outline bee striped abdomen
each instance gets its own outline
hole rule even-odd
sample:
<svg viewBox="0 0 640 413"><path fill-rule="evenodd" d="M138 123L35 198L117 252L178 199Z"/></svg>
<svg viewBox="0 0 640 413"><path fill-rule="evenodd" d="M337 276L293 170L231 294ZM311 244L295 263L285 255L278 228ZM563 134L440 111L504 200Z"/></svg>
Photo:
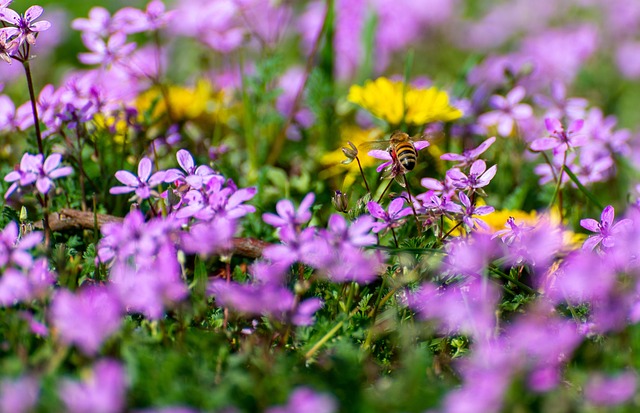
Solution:
<svg viewBox="0 0 640 413"><path fill-rule="evenodd" d="M395 148L396 155L398 160L403 167L408 171L412 170L415 166L417 161L417 153L415 148L412 143L408 142L404 142L398 144Z"/></svg>

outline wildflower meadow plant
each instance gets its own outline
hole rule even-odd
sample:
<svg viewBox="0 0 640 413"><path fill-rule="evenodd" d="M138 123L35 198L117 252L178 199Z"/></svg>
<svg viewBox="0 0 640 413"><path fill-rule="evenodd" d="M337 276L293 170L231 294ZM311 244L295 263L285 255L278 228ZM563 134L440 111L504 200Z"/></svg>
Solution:
<svg viewBox="0 0 640 413"><path fill-rule="evenodd" d="M0 412L394 412L440 413L551 410L560 412L637 411L640 298L639 124L634 105L639 78L637 6L633 0L552 2L490 1L480 7L470 1L358 1L181 0L106 8L93 2L48 8L0 0L0 152L4 203L0 222Z"/></svg>

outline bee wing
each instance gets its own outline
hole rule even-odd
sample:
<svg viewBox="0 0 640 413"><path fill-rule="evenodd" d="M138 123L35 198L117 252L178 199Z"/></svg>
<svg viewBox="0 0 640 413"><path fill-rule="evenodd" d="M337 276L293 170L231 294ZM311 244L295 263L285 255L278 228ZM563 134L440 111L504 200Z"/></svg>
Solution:
<svg viewBox="0 0 640 413"><path fill-rule="evenodd" d="M417 135L413 137L412 138L413 141L417 141L424 140L431 142L429 143L434 143L440 141L444 138L445 135L443 131L426 131L421 135L419 136Z"/></svg>
<svg viewBox="0 0 640 413"><path fill-rule="evenodd" d="M389 146L389 142L388 138L383 140L374 140L365 142L358 145L358 150L362 152L367 152L374 149L387 150Z"/></svg>

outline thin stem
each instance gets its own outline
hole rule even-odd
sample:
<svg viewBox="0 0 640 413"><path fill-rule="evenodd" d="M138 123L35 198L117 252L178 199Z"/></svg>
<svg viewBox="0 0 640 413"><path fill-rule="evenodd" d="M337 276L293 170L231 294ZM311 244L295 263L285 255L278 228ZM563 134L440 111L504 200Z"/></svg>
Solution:
<svg viewBox="0 0 640 413"><path fill-rule="evenodd" d="M380 196L377 202L378 203L380 203L384 195L393 182L393 180L390 180L389 182Z"/></svg>
<svg viewBox="0 0 640 413"><path fill-rule="evenodd" d="M380 286L372 314L369 314L369 316L372 320L371 322L371 326L368 330L367 336L363 345L363 349L369 349L370 345L373 335L373 330L375 327L376 320L380 306L381 301L382 297L382 293L385 287L386 283L386 277L383 277L382 283Z"/></svg>
<svg viewBox="0 0 640 413"><path fill-rule="evenodd" d="M561 185L566 163L567 157L567 152L565 150L562 163L554 192L550 203L550 207L555 202L556 196L558 196L560 220L561 223L563 220L563 209Z"/></svg>
<svg viewBox="0 0 640 413"><path fill-rule="evenodd" d="M301 103L303 95L305 89L311 72L314 66L315 59L325 34L329 28L334 0L327 0L327 4L322 26L314 43L311 51L308 57L305 68L303 81L296 94L291 110L281 131L276 137L271 150L267 158L267 164L274 164L279 157L286 139L286 135L289 128L292 124L298 109Z"/></svg>
<svg viewBox="0 0 640 413"><path fill-rule="evenodd" d="M396 248L399 248L399 246L395 231L393 227L391 227L391 231L393 236Z"/></svg>
<svg viewBox="0 0 640 413"><path fill-rule="evenodd" d="M34 90L32 76L29 62L26 58L23 62L23 66L25 70L25 73L27 81L31 104L34 123L39 153L44 156L44 150L37 109L37 103Z"/></svg>
<svg viewBox="0 0 640 413"><path fill-rule="evenodd" d="M441 239L440 241L442 242L445 239L455 230L462 224L462 222L458 222L455 226L448 231Z"/></svg>
<svg viewBox="0 0 640 413"><path fill-rule="evenodd" d="M411 193L409 183L405 173L403 176L408 195L409 195L409 203L411 207L416 223L418 232L418 235L421 235L422 231L421 229L421 225L416 212L413 202L413 198Z"/></svg>
<svg viewBox="0 0 640 413"><path fill-rule="evenodd" d="M361 175L362 176L367 190L371 198L371 191L361 165L361 163L357 155L355 158L358 164Z"/></svg>

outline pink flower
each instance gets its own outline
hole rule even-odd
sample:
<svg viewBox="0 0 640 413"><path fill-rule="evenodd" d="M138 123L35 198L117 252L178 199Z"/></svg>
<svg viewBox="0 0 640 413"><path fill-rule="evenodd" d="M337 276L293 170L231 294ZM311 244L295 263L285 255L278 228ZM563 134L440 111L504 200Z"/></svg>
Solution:
<svg viewBox="0 0 640 413"><path fill-rule="evenodd" d="M624 219L613 225L614 217L614 208L610 205L605 207L601 214L601 222L589 218L580 220L580 225L584 228L597 234L589 237L583 244L583 249L591 250L600 244L604 248L609 248L615 246L615 235L633 222L629 219Z"/></svg>
<svg viewBox="0 0 640 413"><path fill-rule="evenodd" d="M138 167L138 176L133 175L131 172L124 170L117 171L114 176L122 183L126 186L115 186L110 189L110 194L121 194L133 192L135 191L137 197L142 200L148 198L152 195L158 196L156 192L151 190L151 188L159 185L164 181L165 175L165 171L159 171L151 175L152 163L149 158L143 157L140 161Z"/></svg>
<svg viewBox="0 0 640 413"><path fill-rule="evenodd" d="M36 41L36 34L51 28L51 23L44 20L37 22L34 21L43 13L43 7L35 5L28 8L25 13L21 15L11 9L7 8L0 9L0 19L16 26L6 29L9 37L17 36L18 40L20 44L26 39L29 44L34 45Z"/></svg>
<svg viewBox="0 0 640 413"><path fill-rule="evenodd" d="M526 90L521 86L517 86L508 93L506 97L495 95L490 98L490 104L495 110L484 114L479 117L478 123L486 127L497 126L497 130L499 134L505 137L511 135L514 127L518 121L524 120L532 116L532 108L527 104L519 103L525 96Z"/></svg>

